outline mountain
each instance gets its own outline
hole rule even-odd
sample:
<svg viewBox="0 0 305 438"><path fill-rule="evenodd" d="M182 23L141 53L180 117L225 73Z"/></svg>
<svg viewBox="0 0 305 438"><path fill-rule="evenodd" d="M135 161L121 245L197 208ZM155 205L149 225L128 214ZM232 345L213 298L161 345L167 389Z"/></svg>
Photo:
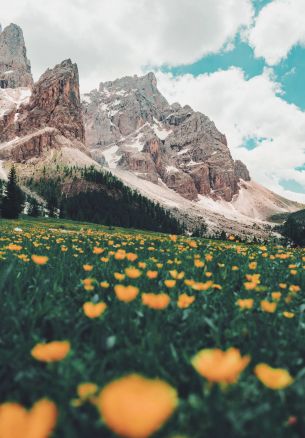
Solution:
<svg viewBox="0 0 305 438"><path fill-rule="evenodd" d="M170 105L158 90L156 77L152 72L142 77L134 76L100 84L99 88L83 95L82 100L87 144L95 160L105 166L131 186L151 198L172 209L189 224L194 224L204 217L213 231L237 232L246 234L265 233L268 228L265 222L273 214L301 209L302 205L279 196L251 180L248 169L242 161L232 159L225 135L219 132L213 122L202 113L193 111L190 106L182 107L177 103ZM253 229L254 224L259 231Z"/></svg>
<svg viewBox="0 0 305 438"><path fill-rule="evenodd" d="M138 212L144 201L138 201L128 192L119 187L118 179L150 200L159 204L173 215L191 231L207 223L210 232L221 231L249 236L266 237L270 234L271 225L266 219L275 214L300 210L301 205L278 196L251 180L247 167L241 161L232 159L226 138L208 117L188 106L182 107L177 103L170 105L158 89L155 75L150 73L142 77L127 77L100 84L99 88L80 97L78 67L68 59L45 72L35 84L33 82L22 31L18 26L11 24L0 33L0 178L4 178L11 163L15 163L20 182L26 190L32 189L42 196L51 187L56 187L51 198L72 196L74 211L79 198L85 206L88 199L94 199L92 193L103 192L104 197L96 195L97 200L110 206L111 202L106 196L124 202L126 197L137 203ZM85 168L95 172L111 171L113 178L105 177L103 185L85 177ZM80 194L90 192L90 196L76 198ZM145 211L155 211L151 204ZM112 211L120 211L116 204ZM102 214L99 205L98 217ZM117 188L112 190L111 183Z"/></svg>
<svg viewBox="0 0 305 438"><path fill-rule="evenodd" d="M242 176L246 181L250 180L249 172L243 163L232 159L225 136L219 132L212 121L206 116L188 106L181 107L178 103L170 105L158 90L155 75L150 73L142 77L125 77L112 82L101 83L99 89L85 95L83 101L87 143L94 158L102 164L106 162L110 168L117 168L131 171L139 177L157 184L163 184L190 200L198 200L198 195L210 196L214 199L232 200L233 196L239 192L239 181Z"/></svg>
<svg viewBox="0 0 305 438"><path fill-rule="evenodd" d="M30 62L27 57L25 44L22 29L18 26L14 24L11 24L2 31L0 25L0 87L3 88L32 87L33 81Z"/></svg>

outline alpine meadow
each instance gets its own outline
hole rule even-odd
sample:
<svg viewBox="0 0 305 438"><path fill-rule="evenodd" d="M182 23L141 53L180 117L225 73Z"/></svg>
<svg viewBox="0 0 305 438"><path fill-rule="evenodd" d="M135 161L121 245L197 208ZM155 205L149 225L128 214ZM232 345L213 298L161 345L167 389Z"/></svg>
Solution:
<svg viewBox="0 0 305 438"><path fill-rule="evenodd" d="M51 0L14 0L0 5L0 438L305 438L305 49L305 0Z"/></svg>

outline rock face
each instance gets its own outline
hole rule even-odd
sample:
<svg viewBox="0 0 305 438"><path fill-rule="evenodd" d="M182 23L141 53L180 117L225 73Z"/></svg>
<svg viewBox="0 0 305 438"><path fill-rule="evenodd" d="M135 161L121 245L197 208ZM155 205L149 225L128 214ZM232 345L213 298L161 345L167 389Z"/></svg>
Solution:
<svg viewBox="0 0 305 438"><path fill-rule="evenodd" d="M23 33L20 27L14 24L9 24L1 33L0 29L0 88L32 87L33 83L33 78L32 78L30 61L27 59L26 50Z"/></svg>
<svg viewBox="0 0 305 438"><path fill-rule="evenodd" d="M200 194L217 199L232 200L234 195L239 192L239 179L250 180L249 172L243 163L232 159L225 136L219 132L212 121L202 113L193 111L189 106L182 107L177 103L170 105L157 88L157 82L153 72L141 77L125 77L112 82L101 83L98 89L84 95L82 100L85 123L87 143L94 158L102 164L107 163L109 167L128 170L141 177L157 184L164 184L188 199L196 200Z"/></svg>
<svg viewBox="0 0 305 438"><path fill-rule="evenodd" d="M18 163L33 163L47 159L56 151L61 151L60 157L64 157L63 161L79 165L91 165L93 161L87 148L84 144L85 134L80 99L78 70L76 65L69 60L65 60L60 64L45 72L34 86L31 94L28 88L8 89L0 89L0 128L0 159L12 160Z"/></svg>
<svg viewBox="0 0 305 438"><path fill-rule="evenodd" d="M34 130L43 128L47 126L56 128L60 131L62 135L73 140L76 139L82 142L85 140L84 126L80 101L79 86L79 78L77 65L72 63L70 58L57 65L52 69L48 69L34 86L33 91L28 104L20 108L17 124L17 130L18 134L24 135L28 134Z"/></svg>

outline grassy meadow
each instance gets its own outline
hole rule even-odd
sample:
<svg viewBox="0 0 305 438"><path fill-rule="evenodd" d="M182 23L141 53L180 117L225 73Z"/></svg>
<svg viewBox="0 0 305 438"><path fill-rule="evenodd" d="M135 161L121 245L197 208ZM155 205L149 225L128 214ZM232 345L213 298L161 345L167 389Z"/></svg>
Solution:
<svg viewBox="0 0 305 438"><path fill-rule="evenodd" d="M167 438L242 437L305 437L305 250L239 243L233 237L227 242L166 235L55 220L35 220L5 221L0 222L0 438L40 438L115 437L144 438L149 436Z"/></svg>

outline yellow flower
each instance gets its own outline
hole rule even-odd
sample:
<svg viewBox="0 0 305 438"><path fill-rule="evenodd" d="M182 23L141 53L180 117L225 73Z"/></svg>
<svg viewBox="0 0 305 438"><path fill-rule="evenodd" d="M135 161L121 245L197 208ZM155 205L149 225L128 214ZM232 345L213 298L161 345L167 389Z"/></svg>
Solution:
<svg viewBox="0 0 305 438"><path fill-rule="evenodd" d="M176 284L176 280L164 280L164 283L166 287L171 288L175 286Z"/></svg>
<svg viewBox="0 0 305 438"><path fill-rule="evenodd" d="M88 264L84 264L86 265L83 265L83 269L88 272L92 271L93 270L93 266Z"/></svg>
<svg viewBox="0 0 305 438"><path fill-rule="evenodd" d="M128 253L126 256L127 260L133 262L138 258L137 254L132 253Z"/></svg>
<svg viewBox="0 0 305 438"><path fill-rule="evenodd" d="M136 279L140 277L142 273L140 270L134 267L128 267L130 268L126 268L125 271L126 276L133 279Z"/></svg>
<svg viewBox="0 0 305 438"><path fill-rule="evenodd" d="M146 272L146 276L150 279L156 279L158 276L158 271L154 271L150 270Z"/></svg>
<svg viewBox="0 0 305 438"><path fill-rule="evenodd" d="M273 299L277 301L280 300L280 299L282 295L282 293L280 292L272 292L272 293L271 295Z"/></svg>
<svg viewBox="0 0 305 438"><path fill-rule="evenodd" d="M169 273L173 279L180 280L178 279L183 279L185 275L185 273L183 272L179 272L176 270L173 270L169 271Z"/></svg>
<svg viewBox="0 0 305 438"><path fill-rule="evenodd" d="M249 269L254 270L257 268L257 262L251 262L249 265Z"/></svg>
<svg viewBox="0 0 305 438"><path fill-rule="evenodd" d="M49 258L46 256L32 255L31 258L34 263L38 265L44 265L48 262Z"/></svg>
<svg viewBox="0 0 305 438"><path fill-rule="evenodd" d="M96 318L102 315L103 314L107 307L107 305L103 302L95 303L89 302L87 302L83 304L83 310L86 316L90 318Z"/></svg>
<svg viewBox="0 0 305 438"><path fill-rule="evenodd" d="M93 253L95 254L99 254L98 255L104 252L104 249L99 247L94 247L93 249Z"/></svg>
<svg viewBox="0 0 305 438"><path fill-rule="evenodd" d="M185 293L184 294L180 294L178 299L177 306L182 309L188 308L195 300L195 297L189 295Z"/></svg>
<svg viewBox="0 0 305 438"><path fill-rule="evenodd" d="M293 378L287 370L279 368L273 368L267 364L261 363L256 366L254 371L258 379L267 387L274 390L279 389L283 389L293 383Z"/></svg>
<svg viewBox="0 0 305 438"><path fill-rule="evenodd" d="M246 299L238 299L236 302L236 303L240 308L241 309L252 309L254 302L254 300L250 298Z"/></svg>
<svg viewBox="0 0 305 438"><path fill-rule="evenodd" d="M97 400L97 407L101 416L106 424L113 432L119 436L127 438L147 438L162 427L163 425L173 413L178 403L177 391L167 383L158 379L148 379L136 374L132 374L114 381L105 386L101 391Z"/></svg>
<svg viewBox="0 0 305 438"><path fill-rule="evenodd" d="M143 293L142 296L142 303L147 306L151 308L156 310L160 310L164 309L168 306L170 302L170 298L168 294L163 293L159 294L149 293Z"/></svg>
<svg viewBox="0 0 305 438"><path fill-rule="evenodd" d="M70 351L71 347L69 341L54 341L47 343L39 343L31 350L31 354L33 358L40 361L47 362L54 362L62 360L67 356Z"/></svg>
<svg viewBox="0 0 305 438"><path fill-rule="evenodd" d="M227 384L234 383L237 381L240 374L246 367L250 361L250 357L246 356L242 357L239 350L235 348L229 348L226 352L219 349L203 349L194 356L192 360L192 364L196 371L211 382L215 382Z"/></svg>
<svg viewBox="0 0 305 438"><path fill-rule="evenodd" d="M239 267L237 266L232 266L232 271L238 271L239 269Z"/></svg>
<svg viewBox="0 0 305 438"><path fill-rule="evenodd" d="M6 248L11 251L17 251L17 252L21 250L22 250L22 246L16 244L10 243L12 244L9 244Z"/></svg>
<svg viewBox="0 0 305 438"><path fill-rule="evenodd" d="M129 302L134 300L137 296L139 292L139 289L136 287L129 285L130 286L119 285L115 285L114 288L115 293L117 297L120 301Z"/></svg>
<svg viewBox="0 0 305 438"><path fill-rule="evenodd" d="M94 288L93 282L96 281L92 278L85 278L82 282L83 286L86 291L93 291L95 287Z"/></svg>
<svg viewBox="0 0 305 438"><path fill-rule="evenodd" d="M98 390L98 386L95 384L90 382L86 382L86 383L79 384L77 388L77 393L79 397L81 400L85 400L89 399L96 394Z"/></svg>
<svg viewBox="0 0 305 438"><path fill-rule="evenodd" d="M273 313L275 312L277 307L277 303L273 302L270 302L266 300L262 300L260 303L261 310L268 313Z"/></svg>
<svg viewBox="0 0 305 438"><path fill-rule="evenodd" d="M103 288L108 288L109 287L109 283L106 281L102 281L104 282L100 282L100 286Z"/></svg>
<svg viewBox="0 0 305 438"><path fill-rule="evenodd" d="M0 406L0 438L46 438L50 436L56 424L58 414L56 406L54 403L46 399L42 399L34 404L31 410L27 410L22 406L16 403L5 403Z"/></svg>
<svg viewBox="0 0 305 438"><path fill-rule="evenodd" d="M206 291L211 288L213 287L213 281L208 281L204 283L200 282L196 283L196 282L192 285L191 286L193 290L202 291Z"/></svg>
<svg viewBox="0 0 305 438"><path fill-rule="evenodd" d="M125 275L121 273L115 272L114 275L115 279L121 281L125 279Z"/></svg>
<svg viewBox="0 0 305 438"><path fill-rule="evenodd" d="M284 311L283 314L283 316L289 319L296 317L294 316L296 315L292 312Z"/></svg>
<svg viewBox="0 0 305 438"><path fill-rule="evenodd" d="M292 285L289 287L289 291L293 293L297 293L301 290L300 286L296 285Z"/></svg>

